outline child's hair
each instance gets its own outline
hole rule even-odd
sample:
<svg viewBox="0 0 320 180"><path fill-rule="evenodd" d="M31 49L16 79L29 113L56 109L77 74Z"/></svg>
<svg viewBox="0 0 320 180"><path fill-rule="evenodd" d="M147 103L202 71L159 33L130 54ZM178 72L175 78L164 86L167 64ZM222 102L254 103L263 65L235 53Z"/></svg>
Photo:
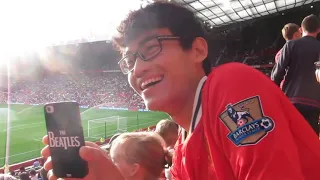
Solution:
<svg viewBox="0 0 320 180"><path fill-rule="evenodd" d="M145 179L155 179L159 177L163 171L165 164L166 164L164 146L163 148L164 143L163 139L155 133L151 132L136 132L132 133L123 133L114 141L112 146L110 152L111 157L114 157L116 147L121 147L121 158L129 164L138 164L142 167L147 171Z"/></svg>

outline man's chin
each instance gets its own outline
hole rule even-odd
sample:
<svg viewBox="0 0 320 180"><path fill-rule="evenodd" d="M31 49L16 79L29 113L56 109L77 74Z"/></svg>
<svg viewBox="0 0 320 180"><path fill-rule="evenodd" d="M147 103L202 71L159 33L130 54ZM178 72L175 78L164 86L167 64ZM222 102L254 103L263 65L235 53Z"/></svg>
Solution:
<svg viewBox="0 0 320 180"><path fill-rule="evenodd" d="M146 109L147 109L151 111L160 111L158 107L151 104L149 104L145 103L146 107Z"/></svg>
<svg viewBox="0 0 320 180"><path fill-rule="evenodd" d="M159 102L149 101L145 100L144 103L145 101L145 105L148 110L153 111L164 111L165 109L163 107L162 103L158 101Z"/></svg>

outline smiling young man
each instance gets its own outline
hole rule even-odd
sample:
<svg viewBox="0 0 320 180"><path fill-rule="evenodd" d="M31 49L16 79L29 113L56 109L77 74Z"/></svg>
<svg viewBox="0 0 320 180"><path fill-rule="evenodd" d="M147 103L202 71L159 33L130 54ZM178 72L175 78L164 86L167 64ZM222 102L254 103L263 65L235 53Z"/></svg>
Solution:
<svg viewBox="0 0 320 180"><path fill-rule="evenodd" d="M113 40L123 55L123 57L119 62L122 72L128 75L128 79L131 86L144 100L146 105L150 110L167 112L187 133L181 133L175 147L172 170L173 179L180 180L243 180L247 179L262 180L270 179L277 180L298 180L303 179L316 180L320 178L319 168L320 164L320 146L319 141L307 123L278 87L267 77L251 67L238 63L234 63L218 66L210 73L211 68L208 58L208 46L202 26L192 12L182 7L168 3L155 3L130 13L122 22L118 29L120 34ZM90 169L88 177L107 177L112 180L111 174L116 172L108 159L97 149L92 146L80 149L80 155L88 161ZM50 155L46 147L42 153L46 157ZM48 160L45 167L51 169L51 164ZM98 154L93 157L87 157L93 154Z"/></svg>
<svg viewBox="0 0 320 180"><path fill-rule="evenodd" d="M279 89L266 77L261 73L245 65L233 63L218 67L207 77L210 71L210 65L208 58L208 47L202 27L192 12L177 5L166 3L154 3L142 9L130 13L118 28L119 34L114 41L124 56L119 63L123 72L128 75L128 79L131 86L144 100L147 107L151 110L167 112L174 120L188 132L188 136L181 135L177 143L172 172L174 179L227 179L319 179L318 166L320 164L319 141L303 118Z"/></svg>

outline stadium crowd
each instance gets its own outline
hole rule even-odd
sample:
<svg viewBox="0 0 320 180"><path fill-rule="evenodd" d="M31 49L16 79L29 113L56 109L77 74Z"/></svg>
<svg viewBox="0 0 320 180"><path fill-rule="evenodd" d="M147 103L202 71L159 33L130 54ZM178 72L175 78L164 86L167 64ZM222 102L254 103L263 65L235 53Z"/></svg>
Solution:
<svg viewBox="0 0 320 180"><path fill-rule="evenodd" d="M39 81L15 81L11 83L11 102L15 103L38 104L43 104L48 102L69 101L76 101L80 103L80 105L92 107L99 106L103 106L113 108L137 108L144 109L145 107L141 98L130 88L125 76L117 72L110 72L96 75L82 73L70 75L63 74L57 75L53 75L46 77ZM2 90L0 94L0 103L3 103L7 102L7 90Z"/></svg>
<svg viewBox="0 0 320 180"><path fill-rule="evenodd" d="M89 75L81 74L68 75L64 74L62 75L48 76L39 81L29 82L31 81L16 81L11 84L11 102L19 103L20 102L31 104L41 104L54 101L77 101L82 105L91 107L98 106L114 107L115 108L120 107L137 108L144 108L144 104L140 98L129 86L124 76L118 73L112 72L114 73L105 73L97 75ZM164 169L163 166L165 163L167 165L172 164L167 162L168 158L172 158L172 154L170 154L168 150L163 151L163 147L171 143L166 142L163 144L157 139L149 134L139 133L125 133L120 135L110 149L110 155L117 165L121 164L116 161L124 154L128 155L127 151L130 150L131 156L125 156L129 159L122 158L122 162L128 163L133 157L139 159L133 163L141 162L145 162L141 159L148 159L149 164L140 163L138 167L144 167L136 170L136 174L148 177L158 177L162 174ZM319 161L315 160L315 151L311 151L303 149L300 142L307 142L307 139L311 139L310 144L317 144L313 142L318 142L318 137L314 136L312 140L311 133L301 137L306 138L290 144L294 148L298 149L299 154L295 155L291 155L292 159L290 157L279 164L291 163L295 161L301 164L301 177L304 176L309 180L311 176L315 177L317 173L316 168L312 169ZM267 48L245 49L245 59L238 56L239 52L238 51L228 54L228 46L223 47L223 54L220 54L219 61L224 57L228 59L233 59L233 62L241 62L245 64L251 64L253 65L258 62L265 62L262 64L269 64L269 59L274 56L274 51L270 52L275 47L269 46ZM188 161L189 165L184 163L181 169L187 169L186 167L194 168L191 167L196 167L194 164L200 163L196 161L207 159L207 150L205 153L194 151L197 157L192 156L191 149L195 145L206 147L210 146L208 150L214 149L215 145L213 138L204 145L203 143L195 144L202 141L203 133L199 133L195 130L189 132L193 133L188 137L198 138L199 141L177 142L186 147L189 145L189 156L184 155L188 154L179 148L175 150L176 156L180 158L179 154L183 154L184 160L189 157L190 161ZM289 101L275 107L280 107L273 115L275 118L274 120L282 118L287 121L292 119L292 117L296 117L298 124L293 124L295 128L300 127L300 122L304 122L304 118L298 114L297 110L293 116L283 113L285 108L282 107L287 107L287 109L294 110ZM286 100L284 96L277 92L271 82L266 81L265 77L261 77L260 79L267 83L266 88L270 87L272 96L267 96L265 92L261 92L265 100L269 97L276 99L280 96L280 100ZM295 141L294 137L298 135L295 131L290 134L287 126L280 124L280 120L276 122L283 126L278 126L284 129L284 131L274 131L273 133L283 132L289 140ZM216 172L214 169L212 174L206 174L202 172L207 172L200 168L190 176L198 177L193 179L204 179L199 177L214 177ZM40 178L41 176L36 176L37 172L32 169L29 173L23 172L25 171L19 172L19 179L24 180L22 176L26 175L26 180ZM260 176L276 177L280 175L285 176L295 176L292 174L284 172L284 175L270 171L269 174L264 174ZM268 146L270 150L280 157L284 154L277 145L270 149L271 146ZM232 177L234 175L230 172L238 170L231 169L230 171L220 172L216 173L222 177ZM128 173L127 168L121 168L121 165L118 168L119 172L125 177L135 173L129 172ZM0 93L0 103L3 103L7 101L7 94L9 93L4 90ZM274 138L270 140L270 136L268 140L264 140L265 143L282 145L281 141ZM258 144L254 150L258 157L265 157L264 152L259 149ZM240 173L238 180L244 177L247 178L248 174L253 177L250 172L245 172ZM227 168L221 168L220 164L226 164L231 163L235 160L227 160L223 159L219 165L221 169L229 169ZM212 121L206 120L206 116L202 119L203 127L206 125L211 125ZM184 171L182 171L172 175L179 176L186 178L190 175L183 176L185 175ZM243 158L245 155L238 153L239 154L234 153L233 155L238 158ZM305 162L307 158L311 163L310 168L310 173L306 168L309 162ZM214 152L216 157L222 157L217 155L224 154L215 150ZM231 105L227 105L231 108L226 110L234 110L235 113L239 113ZM178 128L175 124L174 127L175 136L177 136ZM251 117L251 121L256 121L250 114L249 112L245 112ZM265 108L271 108L271 104L266 103ZM188 133L181 131L181 138ZM180 160L175 159L174 163L178 163L175 166L179 165ZM211 136L212 134L207 133L208 129L200 129ZM250 44L255 47L256 44L260 44L257 38L254 45ZM123 141L123 139L130 139L125 143L118 143ZM242 68L244 66L234 65L234 67ZM232 153L240 150L236 149L232 149ZM236 119L236 121L242 120L246 118L241 116L242 119ZM252 70L251 75L258 74ZM241 168L246 169L245 165L240 165ZM132 147L128 142L137 145ZM247 164L251 164L250 160L246 160ZM262 69L263 72L268 73L266 69ZM249 82L253 83L255 79L251 79ZM265 129L266 124L261 123L261 124ZM287 171L290 172L292 167L289 167ZM174 143L176 142L178 137L175 137ZM43 150L49 152L47 147ZM231 142L226 139L226 144ZM250 143L256 143L255 145L261 140ZM237 49L235 46L229 49ZM269 56L265 56L266 52L268 52ZM228 115L232 120L232 114ZM301 123L302 125L307 127L305 123ZM248 155L251 151L246 150ZM156 153L158 154L153 157L152 155ZM141 153L144 149L146 153ZM302 149L307 152L302 153ZM147 165L157 165L150 167ZM260 91L259 87L255 89ZM214 105L219 104L216 101ZM199 154L204 154L203 156L199 156ZM139 179L148 179L143 177ZM232 95L228 98L232 99ZM188 120L192 118L184 118ZM239 129L244 125L240 125ZM307 130L311 132L309 127ZM198 148L202 150L206 148ZM197 159L193 163L193 159ZM300 168L300 164L296 167ZM260 167L258 164L254 166ZM199 129L202 128L202 123ZM143 144L144 146L137 146ZM271 118L270 121L274 122ZM165 140L164 136L161 137ZM162 134L158 132L160 136ZM132 148L126 148L130 146ZM12 174L16 176L18 174ZM314 161L309 160L314 159ZM232 178L225 178L230 179Z"/></svg>
<svg viewBox="0 0 320 180"><path fill-rule="evenodd" d="M10 174L0 174L0 180L40 180L47 180L47 172L42 168L43 162L43 160L35 160L33 163L33 165L28 167L21 166L18 170L12 171L10 171Z"/></svg>

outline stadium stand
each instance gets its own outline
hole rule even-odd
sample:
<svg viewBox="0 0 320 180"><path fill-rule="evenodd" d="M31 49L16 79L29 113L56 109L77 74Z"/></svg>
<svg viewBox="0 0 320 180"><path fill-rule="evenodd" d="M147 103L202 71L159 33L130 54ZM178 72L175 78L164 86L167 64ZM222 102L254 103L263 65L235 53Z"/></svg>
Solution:
<svg viewBox="0 0 320 180"><path fill-rule="evenodd" d="M113 108L134 108L145 109L142 99L131 89L125 77L119 72L105 72L107 73L86 74L82 73L70 75L61 74L59 75L51 75L39 81L19 81L17 80L11 83L11 103L42 104L49 102L70 101L76 101L80 103L80 105L92 107L99 106L105 106ZM0 94L0 103L7 103L7 90L2 90Z"/></svg>

